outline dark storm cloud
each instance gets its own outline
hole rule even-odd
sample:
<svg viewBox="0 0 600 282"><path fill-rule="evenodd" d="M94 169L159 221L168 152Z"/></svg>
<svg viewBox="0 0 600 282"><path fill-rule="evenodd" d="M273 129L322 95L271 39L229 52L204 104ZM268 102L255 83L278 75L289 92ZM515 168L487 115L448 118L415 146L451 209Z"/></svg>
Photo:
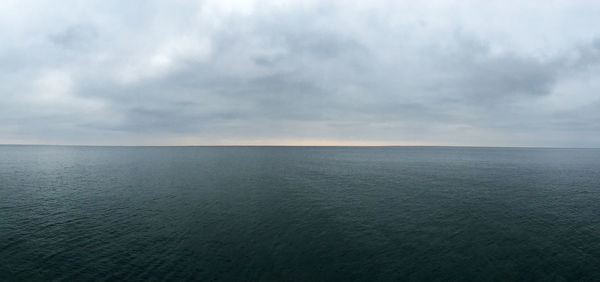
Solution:
<svg viewBox="0 0 600 282"><path fill-rule="evenodd" d="M599 146L600 134L596 133L600 109L600 81L594 74L600 71L600 32L592 25L580 25L570 17L575 13L596 22L591 12L600 8L589 3L569 6L559 2L531 8L529 16L545 18L547 26L522 16L513 6L491 2L475 10L468 4L459 6L435 1L425 4L384 2L373 4L342 2L241 2L216 1L170 3L152 1L122 6L118 3L100 2L87 6L73 5L72 9L38 5L36 14L24 9L23 4L5 4L2 26L12 25L14 29L0 29L0 36L6 44L1 47L0 88L0 143L167 144L299 143L319 140L363 144L406 144ZM561 8L572 13L557 13Z"/></svg>

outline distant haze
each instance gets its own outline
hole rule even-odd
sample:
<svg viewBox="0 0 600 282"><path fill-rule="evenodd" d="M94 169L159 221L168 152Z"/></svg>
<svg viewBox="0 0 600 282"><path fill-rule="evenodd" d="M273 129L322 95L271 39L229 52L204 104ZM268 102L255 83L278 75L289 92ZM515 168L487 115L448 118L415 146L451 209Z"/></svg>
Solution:
<svg viewBox="0 0 600 282"><path fill-rule="evenodd" d="M4 0L0 4L0 143L110 145L224 145L229 144L272 145L450 145L600 147L600 1L208 1L38 1Z"/></svg>

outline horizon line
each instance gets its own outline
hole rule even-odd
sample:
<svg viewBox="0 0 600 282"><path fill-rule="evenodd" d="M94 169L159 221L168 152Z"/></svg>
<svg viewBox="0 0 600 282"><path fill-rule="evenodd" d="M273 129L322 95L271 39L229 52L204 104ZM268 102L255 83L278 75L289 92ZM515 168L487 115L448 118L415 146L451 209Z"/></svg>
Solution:
<svg viewBox="0 0 600 282"><path fill-rule="evenodd" d="M546 149L600 149L600 147L564 147L542 146L513 146L491 145L411 145L336 145L305 145L283 144L248 144L204 145L124 145L96 145L74 144L22 144L0 143L0 146L44 146L67 147L333 147L409 147L446 147L469 148L501 148Z"/></svg>

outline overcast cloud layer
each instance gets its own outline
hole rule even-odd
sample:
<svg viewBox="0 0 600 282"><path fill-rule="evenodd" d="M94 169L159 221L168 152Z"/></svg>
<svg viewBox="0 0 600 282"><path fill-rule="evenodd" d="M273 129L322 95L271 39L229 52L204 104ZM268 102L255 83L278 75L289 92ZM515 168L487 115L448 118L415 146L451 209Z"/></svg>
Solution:
<svg viewBox="0 0 600 282"><path fill-rule="evenodd" d="M372 1L237 1L3 1L0 5L0 143L126 145L257 144L393 144L600 147L600 2L584 1Z"/></svg>

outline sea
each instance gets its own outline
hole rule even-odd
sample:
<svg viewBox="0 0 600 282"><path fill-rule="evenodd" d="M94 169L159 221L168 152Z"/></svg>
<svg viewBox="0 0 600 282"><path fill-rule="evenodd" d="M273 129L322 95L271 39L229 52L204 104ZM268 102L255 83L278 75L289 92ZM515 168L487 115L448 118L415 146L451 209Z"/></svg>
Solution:
<svg viewBox="0 0 600 282"><path fill-rule="evenodd" d="M0 281L7 281L312 281L600 281L600 149L459 147L279 147L275 146L159 147L13 146L4 144L0 149Z"/></svg>

